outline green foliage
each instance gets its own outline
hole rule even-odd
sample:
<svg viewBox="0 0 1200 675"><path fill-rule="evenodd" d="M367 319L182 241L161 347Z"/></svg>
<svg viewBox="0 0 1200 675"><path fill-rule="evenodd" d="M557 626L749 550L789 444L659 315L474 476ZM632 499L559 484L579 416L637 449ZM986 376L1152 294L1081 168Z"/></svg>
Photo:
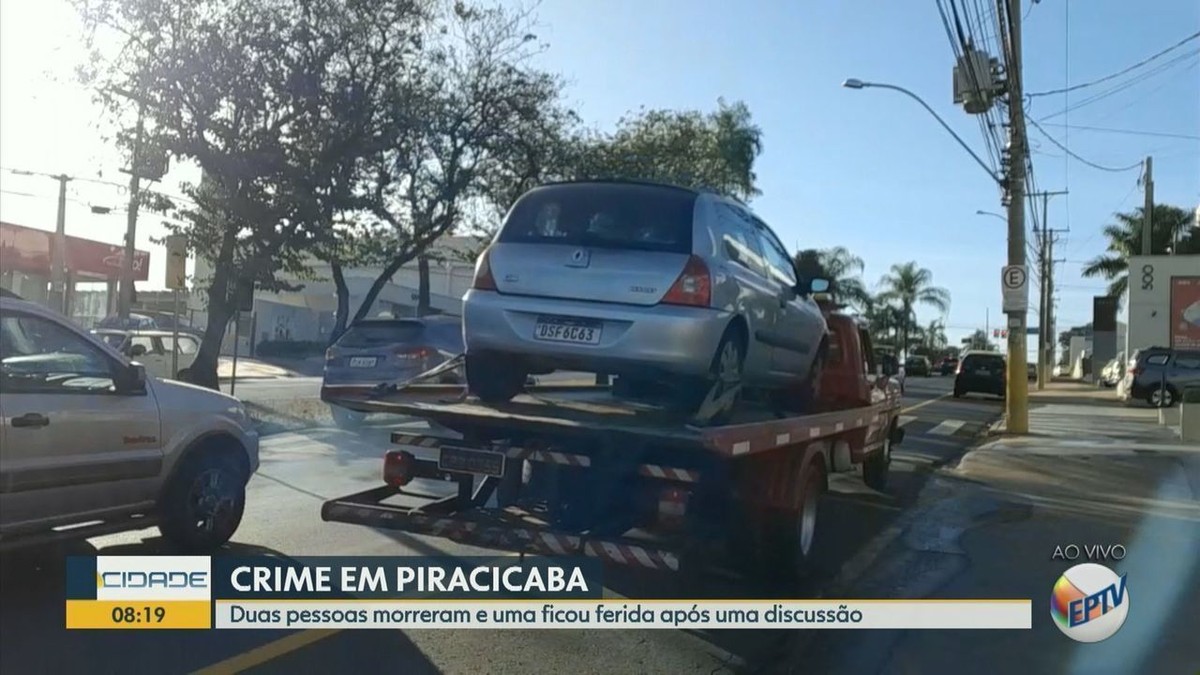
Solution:
<svg viewBox="0 0 1200 675"><path fill-rule="evenodd" d="M1101 277L1109 282L1108 294L1122 299L1128 287L1128 259L1132 256L1141 255L1143 226L1145 209L1139 208L1131 212L1114 214L1115 222L1104 227L1103 232L1108 241L1107 253L1097 256L1083 268L1082 273L1085 277ZM1153 255L1165 255L1174 247L1177 254L1200 254L1200 231L1193 228L1194 212L1166 204L1155 204L1153 211L1151 251Z"/></svg>
<svg viewBox="0 0 1200 675"><path fill-rule="evenodd" d="M697 111L644 110L621 119L612 135L582 135L575 142L577 147L570 172L577 178L645 180L711 190L746 201L758 195L754 165L763 148L761 129L753 123L749 108L742 102L729 103L720 98L716 111L708 113Z"/></svg>
<svg viewBox="0 0 1200 675"><path fill-rule="evenodd" d="M861 276L865 266L863 260L842 246L823 250L809 249L798 251L793 258L798 272L804 278L825 278L831 282L831 291L837 300L862 311L870 297Z"/></svg>

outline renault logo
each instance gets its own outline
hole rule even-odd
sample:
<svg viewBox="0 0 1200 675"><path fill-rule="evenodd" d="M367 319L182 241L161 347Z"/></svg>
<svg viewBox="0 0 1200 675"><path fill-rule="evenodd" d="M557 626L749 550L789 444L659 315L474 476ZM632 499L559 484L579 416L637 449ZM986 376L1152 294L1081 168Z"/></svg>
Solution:
<svg viewBox="0 0 1200 675"><path fill-rule="evenodd" d="M578 262L583 261L586 255L585 251L581 249L574 251L572 258L574 262Z"/></svg>

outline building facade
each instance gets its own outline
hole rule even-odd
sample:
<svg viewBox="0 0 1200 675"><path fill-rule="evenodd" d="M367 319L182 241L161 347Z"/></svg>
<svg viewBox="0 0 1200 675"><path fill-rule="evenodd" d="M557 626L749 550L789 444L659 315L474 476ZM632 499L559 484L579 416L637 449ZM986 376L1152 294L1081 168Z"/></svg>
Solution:
<svg viewBox="0 0 1200 675"><path fill-rule="evenodd" d="M1127 309L1128 332L1124 348L1126 354L1149 347L1167 347L1200 349L1200 255L1161 256L1134 256L1129 259L1129 287Z"/></svg>

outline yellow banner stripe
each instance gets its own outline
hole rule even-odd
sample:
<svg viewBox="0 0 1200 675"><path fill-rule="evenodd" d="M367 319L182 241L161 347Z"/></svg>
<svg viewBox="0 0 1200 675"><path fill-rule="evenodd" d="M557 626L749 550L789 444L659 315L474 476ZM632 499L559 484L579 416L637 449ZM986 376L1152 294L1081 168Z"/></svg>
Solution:
<svg viewBox="0 0 1200 675"><path fill-rule="evenodd" d="M66 600L66 629L208 629L212 627L212 605L210 601L150 601Z"/></svg>

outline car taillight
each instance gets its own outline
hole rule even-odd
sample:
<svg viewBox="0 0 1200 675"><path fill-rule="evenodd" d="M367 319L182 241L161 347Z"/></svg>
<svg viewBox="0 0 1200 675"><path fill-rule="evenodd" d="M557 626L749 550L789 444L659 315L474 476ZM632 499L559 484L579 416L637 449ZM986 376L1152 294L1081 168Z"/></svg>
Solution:
<svg viewBox="0 0 1200 675"><path fill-rule="evenodd" d="M415 457L407 451L390 451L385 454L383 477L386 484L395 487L402 487L410 482L414 478Z"/></svg>
<svg viewBox="0 0 1200 675"><path fill-rule="evenodd" d="M706 264L698 256L692 255L688 260L683 270L673 285L664 296L661 302L665 304L708 307L711 301L711 277Z"/></svg>
<svg viewBox="0 0 1200 675"><path fill-rule="evenodd" d="M428 347L420 347L399 348L395 350L394 355L401 359L408 360L418 360L428 358L434 355L436 351Z"/></svg>
<svg viewBox="0 0 1200 675"><path fill-rule="evenodd" d="M485 249L478 259L474 278L472 288L479 290L498 290L490 265L490 249Z"/></svg>
<svg viewBox="0 0 1200 675"><path fill-rule="evenodd" d="M1134 376L1135 378L1139 376L1144 372L1143 368L1139 366L1135 366L1128 371L1130 375Z"/></svg>
<svg viewBox="0 0 1200 675"><path fill-rule="evenodd" d="M335 348L331 347L326 350L325 355L325 360L332 360L338 358L338 352Z"/></svg>

